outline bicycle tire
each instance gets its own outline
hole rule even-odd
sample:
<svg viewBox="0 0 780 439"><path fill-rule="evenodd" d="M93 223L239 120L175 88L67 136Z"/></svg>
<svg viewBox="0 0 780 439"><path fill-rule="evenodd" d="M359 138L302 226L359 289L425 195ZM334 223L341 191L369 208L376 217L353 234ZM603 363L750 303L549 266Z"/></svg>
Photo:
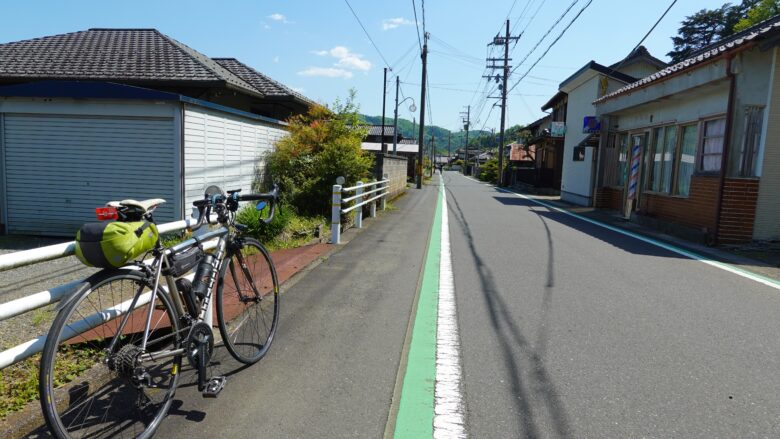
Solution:
<svg viewBox="0 0 780 439"><path fill-rule="evenodd" d="M276 270L270 255L260 242L251 238L242 238L240 247L231 249L229 245L227 256L220 270L217 289L217 316L220 332L225 346L235 359L245 364L252 364L258 361L266 354L272 343L278 326L279 312L279 288Z"/></svg>
<svg viewBox="0 0 780 439"><path fill-rule="evenodd" d="M137 360L149 306L154 306L147 350L158 351L177 348L182 344L178 316L167 295L158 288L157 300L153 304L148 300L152 287L142 271L129 269L101 271L90 277L69 296L54 321L48 335L40 365L39 386L44 417L51 432L58 438L85 437L129 437L147 438L152 436L169 409L178 384L181 365L181 355L165 358L154 364L138 366ZM132 311L121 334L117 333L121 321L122 309L129 309L134 295L140 287L145 291ZM138 384L141 371L148 373L148 384ZM108 352L109 342L119 336L112 352Z"/></svg>

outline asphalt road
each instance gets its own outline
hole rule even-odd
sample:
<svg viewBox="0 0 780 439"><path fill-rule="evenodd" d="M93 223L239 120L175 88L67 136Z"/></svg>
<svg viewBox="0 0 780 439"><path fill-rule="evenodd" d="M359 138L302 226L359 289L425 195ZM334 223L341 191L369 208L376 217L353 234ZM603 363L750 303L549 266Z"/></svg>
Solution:
<svg viewBox="0 0 780 439"><path fill-rule="evenodd" d="M292 287L283 287L279 332L267 356L257 364L241 370L224 349L215 349L218 364L212 373L228 375L227 385L217 399L203 399L192 386L179 388L174 406L155 437L222 438L381 438L385 431L410 317L430 232L436 198L436 186L427 186L421 191L410 189L408 194L395 202L397 209L386 212L378 221L364 220L367 227L340 250L312 270ZM184 379L194 382L193 376Z"/></svg>
<svg viewBox="0 0 780 439"><path fill-rule="evenodd" d="M460 331L468 430L470 438L631 438L635 437L724 438L780 437L780 291L565 215L450 172L444 175L447 190L454 276Z"/></svg>

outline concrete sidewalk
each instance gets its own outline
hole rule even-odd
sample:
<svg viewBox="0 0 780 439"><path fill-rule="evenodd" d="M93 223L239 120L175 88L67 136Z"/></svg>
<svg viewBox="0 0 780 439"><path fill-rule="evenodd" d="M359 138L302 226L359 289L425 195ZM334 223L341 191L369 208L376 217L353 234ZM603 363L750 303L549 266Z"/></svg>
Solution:
<svg viewBox="0 0 780 439"><path fill-rule="evenodd" d="M293 276L282 288L280 325L275 341L267 356L257 364L245 369L237 364L221 349L214 349L219 371L228 376L228 383L218 400L204 399L193 388L186 385L177 392L174 408L157 433L157 437L249 437L284 438L307 437L382 437L390 414L409 324L431 228L437 192L436 186L425 186L423 190L409 189L407 194L394 202L395 207L374 219L364 219L364 230L350 229L341 236L346 245L323 246L331 251L317 258L315 248L297 249L289 263L314 257L314 266L305 269L305 275Z"/></svg>

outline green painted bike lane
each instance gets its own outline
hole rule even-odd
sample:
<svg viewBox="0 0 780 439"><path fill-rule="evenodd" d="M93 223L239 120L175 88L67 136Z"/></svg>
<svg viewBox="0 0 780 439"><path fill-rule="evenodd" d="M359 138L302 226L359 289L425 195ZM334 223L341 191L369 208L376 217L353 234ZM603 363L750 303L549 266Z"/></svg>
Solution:
<svg viewBox="0 0 780 439"><path fill-rule="evenodd" d="M394 432L394 438L429 438L433 436L434 399L436 364L437 320L441 239L443 186L440 184L427 253L408 353L408 358L402 386L399 405Z"/></svg>

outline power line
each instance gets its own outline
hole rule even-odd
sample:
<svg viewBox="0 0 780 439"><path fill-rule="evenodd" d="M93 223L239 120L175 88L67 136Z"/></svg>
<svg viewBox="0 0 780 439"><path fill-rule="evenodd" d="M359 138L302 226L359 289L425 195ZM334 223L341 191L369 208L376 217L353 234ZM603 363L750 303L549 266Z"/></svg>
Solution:
<svg viewBox="0 0 780 439"><path fill-rule="evenodd" d="M563 13L550 27L523 59L512 69L511 73L514 73L536 50L552 31L558 25L574 6L579 0L573 0Z"/></svg>
<svg viewBox="0 0 780 439"><path fill-rule="evenodd" d="M534 63L526 72L508 91L508 92L512 90L529 74L539 61L544 58L549 51L560 39L573 24L589 6L594 0L588 0L588 1L573 18L555 39L550 44L545 51Z"/></svg>
<svg viewBox="0 0 780 439"><path fill-rule="evenodd" d="M384 62L386 67L391 68L389 64L384 56L381 51L374 42L370 35L350 4L348 0L344 0L366 35L373 46Z"/></svg>
<svg viewBox="0 0 780 439"><path fill-rule="evenodd" d="M422 53L422 44L420 35L419 30L419 25L417 15L417 10L416 5L414 0L412 0L415 22L415 28L417 32L418 42L420 53Z"/></svg>
<svg viewBox="0 0 780 439"><path fill-rule="evenodd" d="M673 0L669 6L651 28L644 36L640 41L623 60L621 60L619 64L612 70L618 70L628 58L645 40L657 26L661 21L667 14L672 7L676 4L677 0Z"/></svg>

